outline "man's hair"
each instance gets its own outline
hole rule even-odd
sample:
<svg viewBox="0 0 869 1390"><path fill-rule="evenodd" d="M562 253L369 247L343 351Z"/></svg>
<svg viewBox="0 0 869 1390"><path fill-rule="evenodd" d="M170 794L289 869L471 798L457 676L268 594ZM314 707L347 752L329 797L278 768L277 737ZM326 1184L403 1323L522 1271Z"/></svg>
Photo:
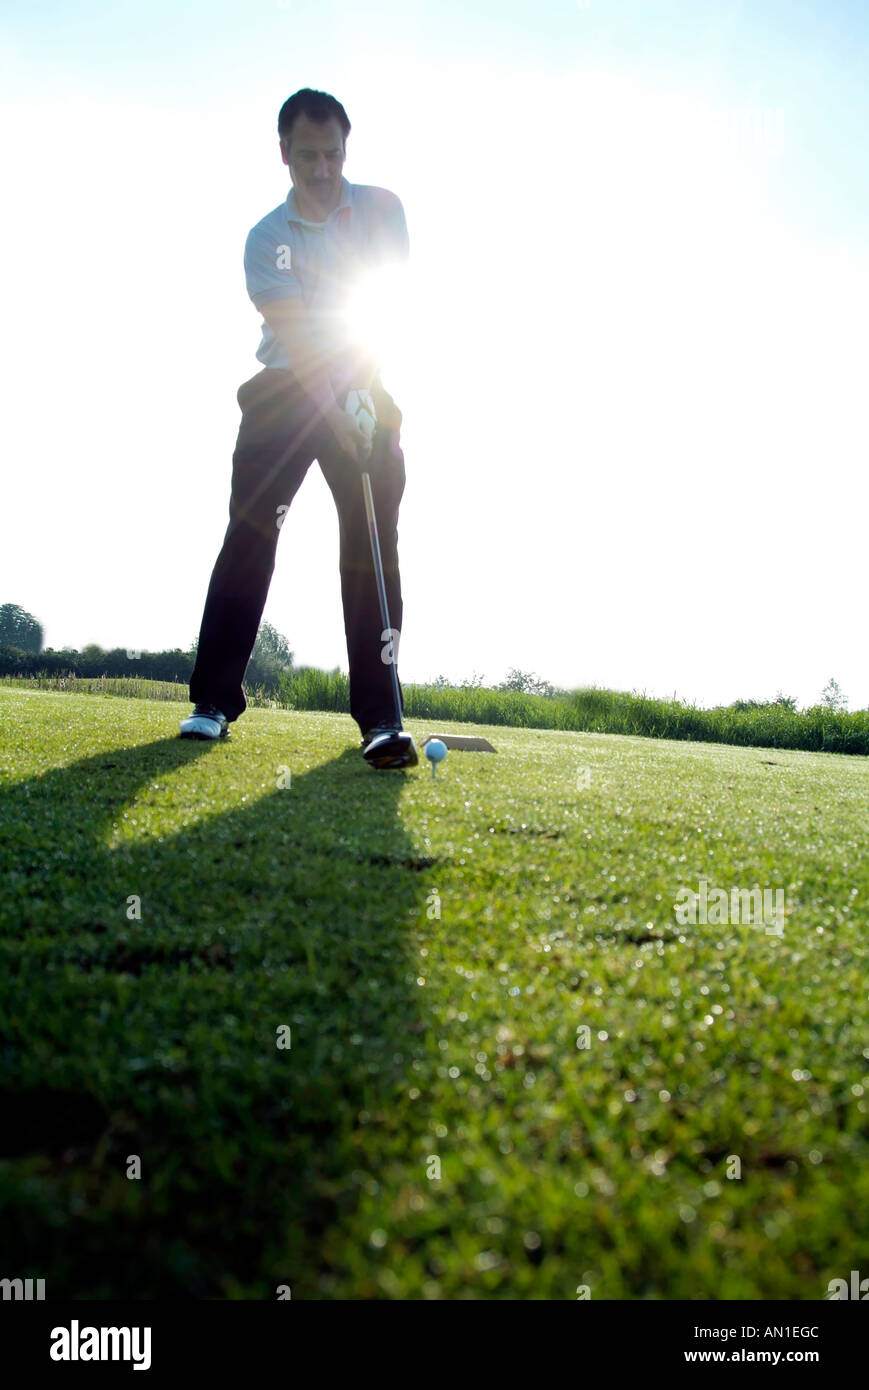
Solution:
<svg viewBox="0 0 869 1390"><path fill-rule="evenodd" d="M278 132L280 137L290 144L293 125L298 116L303 114L315 122L324 123L332 117L337 117L343 133L344 145L351 129L351 125L343 105L332 96L324 92L306 88L298 91L283 104L278 117Z"/></svg>

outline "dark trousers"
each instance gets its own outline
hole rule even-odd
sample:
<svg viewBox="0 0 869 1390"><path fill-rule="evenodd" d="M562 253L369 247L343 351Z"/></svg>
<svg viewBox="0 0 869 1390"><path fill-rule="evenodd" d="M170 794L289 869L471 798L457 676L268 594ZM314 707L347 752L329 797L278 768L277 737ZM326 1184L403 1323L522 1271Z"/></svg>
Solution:
<svg viewBox="0 0 869 1390"><path fill-rule="evenodd" d="M394 719L394 698L390 669L381 657L387 647L383 632L359 465L338 449L334 436L290 372L267 367L240 387L236 397L243 413L233 457L229 524L210 580L190 685L191 701L214 703L231 723L247 708L242 682L262 618L274 566L281 523L313 460L317 459L335 500L339 519L341 585L349 667L350 711L362 731ZM378 380L372 392L379 420L368 464L380 544L391 627L400 631L403 615L397 548L398 511L406 480L404 458L399 442L401 414Z"/></svg>

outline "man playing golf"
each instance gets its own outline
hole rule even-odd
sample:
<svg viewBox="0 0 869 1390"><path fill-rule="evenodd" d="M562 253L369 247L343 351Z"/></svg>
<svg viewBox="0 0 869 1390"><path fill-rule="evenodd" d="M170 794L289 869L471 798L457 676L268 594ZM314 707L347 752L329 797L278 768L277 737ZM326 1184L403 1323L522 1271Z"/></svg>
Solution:
<svg viewBox="0 0 869 1390"><path fill-rule="evenodd" d="M351 713L361 729L363 752L376 767L401 767L417 762L411 737L401 733L402 693L390 665L398 650L384 634L361 476L369 473L390 623L400 632L403 613L397 550L397 513L405 484L405 466L399 438L402 415L380 381L379 365L349 341L343 313L347 292L362 273L408 257L408 238L402 202L391 192L374 186L350 184L342 175L350 124L342 104L326 93L302 88L282 106L278 120L281 154L293 181L287 199L252 228L246 241L244 262L248 295L264 319L257 357L263 368L236 393L242 416L234 453L228 527L210 580L190 685L194 714L180 723L181 738L219 739L247 707L241 683L257 636L274 567L279 531L290 504L315 457L332 492L339 516L341 585L348 656ZM377 423L371 439L344 408L349 392L369 391Z"/></svg>

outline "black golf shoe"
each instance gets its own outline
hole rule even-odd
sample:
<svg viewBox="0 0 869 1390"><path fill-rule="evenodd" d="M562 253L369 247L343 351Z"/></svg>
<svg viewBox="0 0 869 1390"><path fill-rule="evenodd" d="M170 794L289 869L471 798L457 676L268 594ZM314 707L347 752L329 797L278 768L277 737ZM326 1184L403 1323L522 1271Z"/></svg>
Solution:
<svg viewBox="0 0 869 1390"><path fill-rule="evenodd" d="M373 726L362 735L360 746L364 749L370 744L372 740L380 736L385 733L390 733L396 730L398 726L393 722L384 722Z"/></svg>
<svg viewBox="0 0 869 1390"><path fill-rule="evenodd" d="M408 732L393 726L378 727L367 732L363 738L362 747L363 756L370 766L379 769L397 769L418 765L418 756L412 737Z"/></svg>

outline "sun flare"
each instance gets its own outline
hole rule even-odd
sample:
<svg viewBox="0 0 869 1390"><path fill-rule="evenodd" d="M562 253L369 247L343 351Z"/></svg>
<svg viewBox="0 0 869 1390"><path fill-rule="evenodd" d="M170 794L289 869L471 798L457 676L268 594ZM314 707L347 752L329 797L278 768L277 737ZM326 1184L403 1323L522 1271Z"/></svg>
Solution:
<svg viewBox="0 0 869 1390"><path fill-rule="evenodd" d="M376 360L384 367L394 364L407 345L409 330L409 274L404 266L389 265L368 271L359 277L348 290L344 303L343 317L348 343Z"/></svg>

